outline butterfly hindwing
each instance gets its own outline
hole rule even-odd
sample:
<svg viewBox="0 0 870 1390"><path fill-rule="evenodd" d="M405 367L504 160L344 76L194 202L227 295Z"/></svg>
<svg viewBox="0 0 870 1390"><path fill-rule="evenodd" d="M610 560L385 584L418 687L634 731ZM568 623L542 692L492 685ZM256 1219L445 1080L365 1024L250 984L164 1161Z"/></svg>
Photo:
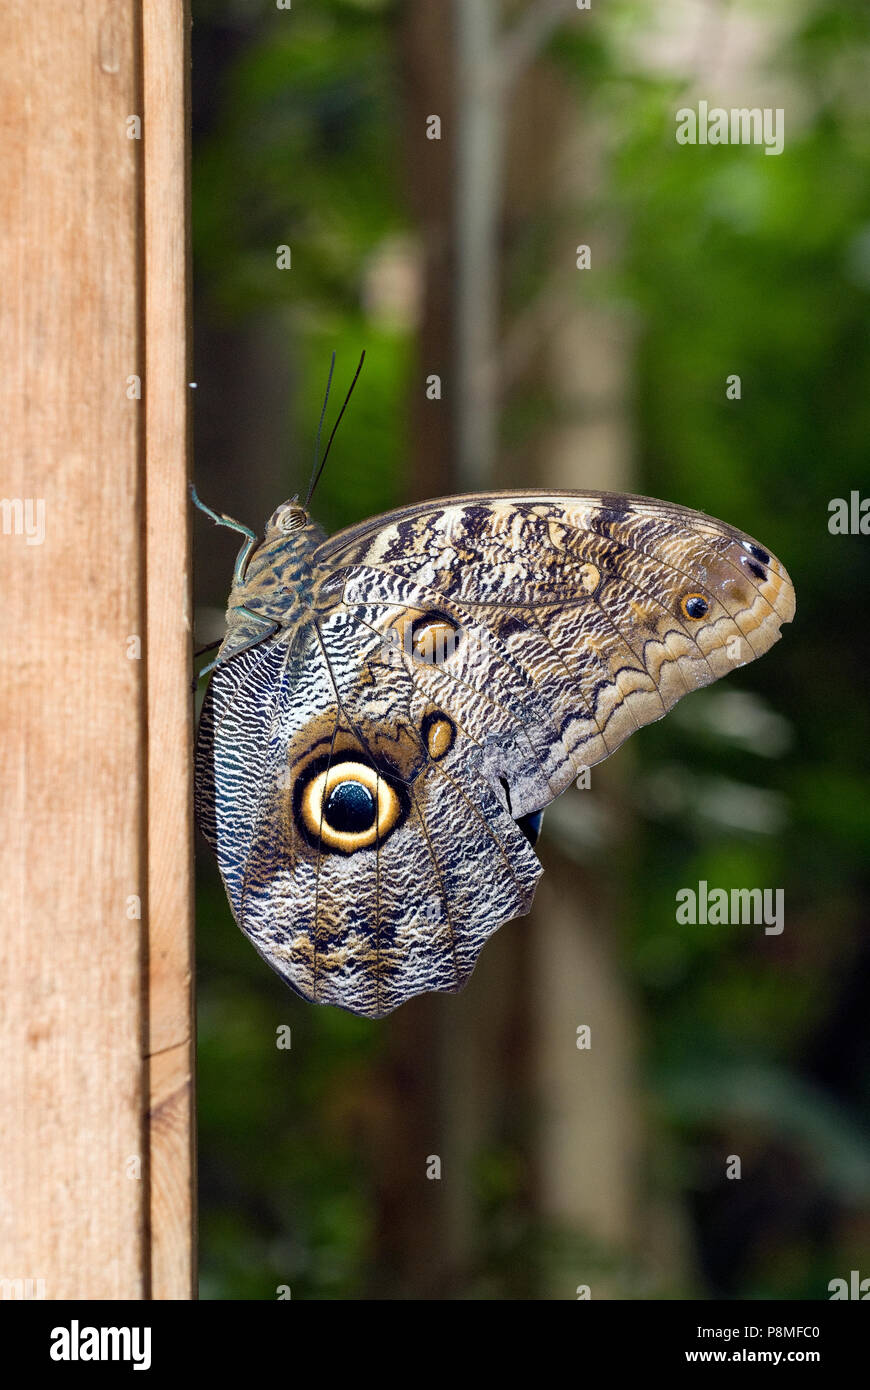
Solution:
<svg viewBox="0 0 870 1390"><path fill-rule="evenodd" d="M338 609L289 660L280 642L268 642L234 659L212 682L204 709L199 746L198 791L201 823L217 852L234 915L265 959L304 997L378 1018L418 992L456 990L465 982L487 937L504 922L529 910L540 866L523 835L475 764L480 757L456 730L382 654L383 642ZM384 816L374 833L331 831L317 790L329 778L336 787L348 779L371 787ZM239 730L252 716L257 735L247 734L242 755L257 757L257 778L240 776Z"/></svg>

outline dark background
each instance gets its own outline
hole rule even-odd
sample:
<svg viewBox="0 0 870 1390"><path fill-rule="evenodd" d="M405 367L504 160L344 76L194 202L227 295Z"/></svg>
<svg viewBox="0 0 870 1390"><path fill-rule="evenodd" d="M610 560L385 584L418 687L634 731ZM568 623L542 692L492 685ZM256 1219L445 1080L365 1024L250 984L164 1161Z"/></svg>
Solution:
<svg viewBox="0 0 870 1390"><path fill-rule="evenodd" d="M584 1283L596 1298L827 1298L830 1279L870 1274L870 1065L868 1061L868 708L865 677L869 537L828 532L829 500L870 491L870 333L870 13L860 0L644 5L615 0L589 11L467 0L461 25L448 1L321 0L292 7L194 0L195 477L204 500L257 528L278 503L306 485L331 350L339 354L331 419L364 347L367 359L316 498L316 516L330 531L408 500L476 486L604 487L638 491L700 508L753 533L787 563L798 593L797 620L765 659L683 702L548 810L539 852L546 867L533 916L506 926L489 943L463 995L419 997L377 1024L300 1002L271 973L234 925L212 860L201 843L198 906L202 1296L272 1300L287 1285L295 1298L573 1298ZM676 145L675 110L698 103L785 108L785 149ZM674 895L704 878L711 886L783 888L786 929L677 925ZM197 640L218 636L235 553L232 535L197 517ZM426 140L428 115L441 115L442 139ZM729 374L741 375L741 400L725 399ZM591 246L591 270L575 268L578 244ZM441 400L425 398L430 373L442 377ZM592 1050L575 1047L580 1025L592 1026ZM276 269L277 246L291 247L292 269ZM290 1050L275 1046L282 1024L293 1030ZM441 1180L426 1178L430 1155L441 1158ZM740 1180L725 1177L730 1155L741 1158ZM487 71L506 83L493 99Z"/></svg>

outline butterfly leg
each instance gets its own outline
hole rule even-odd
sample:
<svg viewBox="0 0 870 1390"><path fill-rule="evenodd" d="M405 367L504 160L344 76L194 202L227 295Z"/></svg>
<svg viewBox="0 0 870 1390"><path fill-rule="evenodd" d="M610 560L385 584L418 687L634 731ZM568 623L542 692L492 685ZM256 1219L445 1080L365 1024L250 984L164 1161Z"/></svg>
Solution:
<svg viewBox="0 0 870 1390"><path fill-rule="evenodd" d="M259 538L251 529L224 514L219 514L202 502L199 498L192 481L190 487L191 498L195 506L204 513L218 525L233 529L246 537L237 557L234 570L234 577L236 582L242 582L247 561L252 550Z"/></svg>
<svg viewBox="0 0 870 1390"><path fill-rule="evenodd" d="M222 661L220 655L216 659L200 669L195 675L191 686L195 693L201 679L227 660L259 644L266 638L273 635L281 626L278 622L238 604L231 610L235 613L239 613L261 625L263 630L257 632L232 650L229 657ZM203 654L215 646L222 646L225 639L209 644L194 655Z"/></svg>

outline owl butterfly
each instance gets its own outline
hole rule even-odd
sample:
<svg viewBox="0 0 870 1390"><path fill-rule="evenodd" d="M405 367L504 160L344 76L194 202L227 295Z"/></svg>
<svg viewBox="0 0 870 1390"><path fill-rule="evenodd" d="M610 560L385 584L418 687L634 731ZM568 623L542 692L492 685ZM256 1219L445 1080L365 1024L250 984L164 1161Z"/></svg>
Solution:
<svg viewBox="0 0 870 1390"><path fill-rule="evenodd" d="M663 716L679 698L768 651L795 612L794 590L785 569L766 549L733 527L681 506L626 494L520 491L452 497L405 507L327 537L295 498L276 509L259 544L247 530L229 598L227 628L204 702L197 741L196 793L199 824L215 852L236 920L271 966L303 997L376 1019L422 991L457 991L467 979L488 936L504 923L529 911L541 866L533 850L543 809L587 768L612 754L633 731Z"/></svg>

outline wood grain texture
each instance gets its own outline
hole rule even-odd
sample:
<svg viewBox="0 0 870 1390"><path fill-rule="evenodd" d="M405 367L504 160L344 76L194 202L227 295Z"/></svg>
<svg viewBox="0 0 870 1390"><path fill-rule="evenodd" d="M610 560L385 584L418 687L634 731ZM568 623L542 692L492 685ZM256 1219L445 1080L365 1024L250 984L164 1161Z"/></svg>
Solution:
<svg viewBox="0 0 870 1390"><path fill-rule="evenodd" d="M5 7L0 34L0 144L5 168L0 183L0 327L4 349L0 404L4 428L4 498L45 502L45 540L30 545L21 534L1 534L0 794L6 817L0 848L2 985L0 1097L0 1277L43 1280L46 1298L139 1298L145 1293L145 1203L147 1168L143 1128L142 920L126 916L130 895L145 896L144 662L128 658L128 637L143 635L141 402L125 396L127 377L142 370L139 217L141 143L126 139L125 120L137 108L138 4L90 0L59 8L16 0Z"/></svg>
<svg viewBox="0 0 870 1390"><path fill-rule="evenodd" d="M151 1298L184 1299L193 1296L195 1232L192 987L193 953L191 788L192 706L190 695L192 633L189 560L188 405L190 391L188 199L189 61L189 7L174 0L150 0L143 8L145 359L145 443L147 490L148 812L149 884L148 1052L150 1059L150 1168Z"/></svg>
<svg viewBox="0 0 870 1390"><path fill-rule="evenodd" d="M191 843L189 778L191 734L187 466L188 406L187 9L165 0L86 0L72 9L11 4L0 30L0 125L3 142L0 323L8 362L0 386L6 448L0 562L3 589L0 782L7 819L0 847L3 1072L0 1081L0 1280L43 1280L39 1293L56 1298L189 1298L192 1291ZM15 533L40 517L35 505L44 505L45 538ZM142 117L143 139L128 139L127 120ZM141 377L142 398L128 396L128 379Z"/></svg>

